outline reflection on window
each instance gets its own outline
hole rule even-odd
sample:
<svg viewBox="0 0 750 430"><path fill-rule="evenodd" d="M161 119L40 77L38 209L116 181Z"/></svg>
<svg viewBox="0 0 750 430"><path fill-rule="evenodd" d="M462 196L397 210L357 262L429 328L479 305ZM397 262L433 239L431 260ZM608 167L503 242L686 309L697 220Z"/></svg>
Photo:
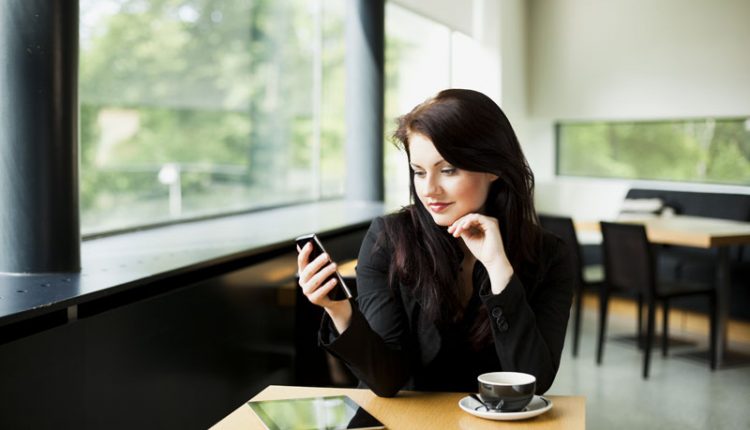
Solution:
<svg viewBox="0 0 750 430"><path fill-rule="evenodd" d="M343 194L344 169L343 154L344 53L343 28L344 0L81 0L81 58L80 65L81 215L84 234L339 195Z"/></svg>
<svg viewBox="0 0 750 430"><path fill-rule="evenodd" d="M599 122L558 124L557 143L558 154L557 173L563 175L609 177L618 178L699 182L750 185L750 119L707 119L654 122Z"/></svg>

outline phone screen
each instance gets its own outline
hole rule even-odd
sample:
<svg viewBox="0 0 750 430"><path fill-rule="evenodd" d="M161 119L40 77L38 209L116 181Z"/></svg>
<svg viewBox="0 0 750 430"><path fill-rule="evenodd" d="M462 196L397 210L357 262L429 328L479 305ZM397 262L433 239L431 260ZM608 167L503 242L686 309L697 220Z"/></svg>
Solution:
<svg viewBox="0 0 750 430"><path fill-rule="evenodd" d="M327 278L321 285L323 285L331 279L336 279L338 284L329 292L328 297L332 300L342 300L352 298L351 292L340 275L337 270L336 272ZM313 248L307 262L311 262L320 255L326 252L325 249L319 239L315 234L310 234L298 237L295 241L298 247L301 249L308 243L312 243Z"/></svg>

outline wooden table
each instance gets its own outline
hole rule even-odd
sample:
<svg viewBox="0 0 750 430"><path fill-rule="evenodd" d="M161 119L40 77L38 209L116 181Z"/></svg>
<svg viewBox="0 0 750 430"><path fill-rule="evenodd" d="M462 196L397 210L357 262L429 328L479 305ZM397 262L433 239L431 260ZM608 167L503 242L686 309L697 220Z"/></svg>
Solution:
<svg viewBox="0 0 750 430"><path fill-rule="evenodd" d="M716 247L718 251L718 261L716 278L718 301L718 327L719 337L716 351L717 365L721 366L723 361L727 342L727 330L729 317L731 290L729 247L733 245L743 245L750 244L750 223L744 222L720 219L676 215L668 217L636 218L616 221L621 222L644 224L650 243L682 246L707 249ZM599 221L575 221L576 231L584 232L599 231Z"/></svg>
<svg viewBox="0 0 750 430"><path fill-rule="evenodd" d="M524 429L585 429L585 398L578 396L545 396L553 402L553 408L542 415L524 421L492 421L472 416L459 408L458 402L467 393L439 393L401 392L396 398L378 398L371 390L308 387L269 386L251 400L271 400L288 398L315 397L327 395L347 395L391 429L487 429L510 428L519 430ZM262 423L246 403L211 428L218 430L247 429L264 429Z"/></svg>

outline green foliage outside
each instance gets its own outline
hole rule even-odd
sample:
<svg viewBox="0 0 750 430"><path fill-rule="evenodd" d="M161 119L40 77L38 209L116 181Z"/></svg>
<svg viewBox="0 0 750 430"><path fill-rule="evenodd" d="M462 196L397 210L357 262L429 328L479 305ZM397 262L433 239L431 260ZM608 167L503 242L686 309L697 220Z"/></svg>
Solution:
<svg viewBox="0 0 750 430"><path fill-rule="evenodd" d="M686 121L609 123L604 122L559 124L558 134L558 173L565 175L716 183L750 185L750 132L744 119L709 120Z"/></svg>
<svg viewBox="0 0 750 430"><path fill-rule="evenodd" d="M182 218L311 198L311 182L313 111L313 82L314 2L303 0L81 0L82 16L106 3L111 8L94 22L83 20L80 71L81 208L84 232L159 222L169 218L169 187L158 180L159 169L170 162L181 166ZM344 95L343 0L322 0L322 57L321 158L324 193L339 194L343 184ZM117 124L118 118L131 121L131 129Z"/></svg>

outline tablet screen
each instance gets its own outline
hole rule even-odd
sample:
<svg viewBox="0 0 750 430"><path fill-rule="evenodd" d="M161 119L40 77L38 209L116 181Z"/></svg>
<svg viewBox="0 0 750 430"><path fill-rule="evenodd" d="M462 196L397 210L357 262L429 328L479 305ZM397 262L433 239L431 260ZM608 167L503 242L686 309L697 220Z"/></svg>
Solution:
<svg viewBox="0 0 750 430"><path fill-rule="evenodd" d="M249 405L269 430L324 430L347 429L385 429L384 425L347 396L329 396L325 397L260 401L249 401Z"/></svg>

